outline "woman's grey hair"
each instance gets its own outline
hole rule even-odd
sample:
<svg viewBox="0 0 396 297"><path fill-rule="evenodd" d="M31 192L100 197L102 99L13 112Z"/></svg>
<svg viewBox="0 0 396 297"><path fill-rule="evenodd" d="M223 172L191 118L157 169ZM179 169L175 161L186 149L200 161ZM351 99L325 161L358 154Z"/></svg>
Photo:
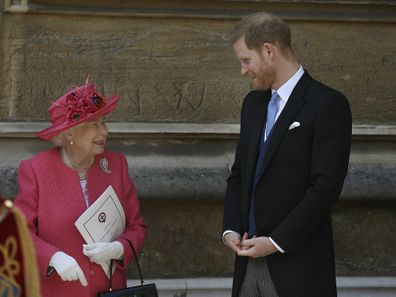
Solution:
<svg viewBox="0 0 396 297"><path fill-rule="evenodd" d="M66 146L69 142L69 141L66 136L69 132L82 127L86 125L93 120L88 120L90 121L85 121L75 126L71 127L66 130L61 132L50 139L50 142L53 143L54 146L58 147L62 147Z"/></svg>
<svg viewBox="0 0 396 297"><path fill-rule="evenodd" d="M267 42L276 45L282 50L291 49L291 34L289 26L280 18L274 15L263 12L252 14L245 17L235 25L229 34L229 40L233 44L241 38L243 37L246 45L248 49L253 49L259 52L262 48L263 44Z"/></svg>
<svg viewBox="0 0 396 297"><path fill-rule="evenodd" d="M66 135L68 131L67 129L66 131L62 131L62 132L56 135L52 138L50 140L52 144L56 147L63 147L67 144L68 140L67 141Z"/></svg>

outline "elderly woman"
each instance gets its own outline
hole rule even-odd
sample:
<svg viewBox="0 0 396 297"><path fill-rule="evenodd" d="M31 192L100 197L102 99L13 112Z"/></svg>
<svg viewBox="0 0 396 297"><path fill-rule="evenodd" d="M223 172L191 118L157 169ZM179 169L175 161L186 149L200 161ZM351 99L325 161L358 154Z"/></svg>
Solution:
<svg viewBox="0 0 396 297"><path fill-rule="evenodd" d="M35 245L41 281L42 297L51 296L95 297L98 292L108 291L110 281L100 265L113 261L116 268L112 276L113 290L126 287L125 268L134 255L128 242L132 243L136 250L140 250L146 237L146 226L140 213L140 206L134 185L128 174L128 165L124 154L109 151L105 149L108 133L104 116L114 110L120 98L116 96L105 98L96 92L95 87L88 83L68 92L55 101L48 110L51 121L51 126L37 133L37 137L52 141L56 147L21 162L18 175L18 193L15 204L24 212ZM106 189L111 184L124 210L126 219L125 230L115 241L92 243L87 245L74 224L79 217Z"/></svg>

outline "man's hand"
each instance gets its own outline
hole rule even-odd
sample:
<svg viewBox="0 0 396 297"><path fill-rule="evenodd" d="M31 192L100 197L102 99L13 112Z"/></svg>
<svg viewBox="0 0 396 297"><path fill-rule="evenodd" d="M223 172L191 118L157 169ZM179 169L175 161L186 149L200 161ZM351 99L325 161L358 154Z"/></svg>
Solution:
<svg viewBox="0 0 396 297"><path fill-rule="evenodd" d="M254 237L250 239L247 239L247 234L245 233L239 249L237 250L237 254L240 256L246 256L254 258L266 256L278 251L271 241L268 237Z"/></svg>
<svg viewBox="0 0 396 297"><path fill-rule="evenodd" d="M227 233L224 237L224 243L232 250L237 253L240 250L242 242L241 243L241 238L239 234L235 232L229 232L231 233Z"/></svg>

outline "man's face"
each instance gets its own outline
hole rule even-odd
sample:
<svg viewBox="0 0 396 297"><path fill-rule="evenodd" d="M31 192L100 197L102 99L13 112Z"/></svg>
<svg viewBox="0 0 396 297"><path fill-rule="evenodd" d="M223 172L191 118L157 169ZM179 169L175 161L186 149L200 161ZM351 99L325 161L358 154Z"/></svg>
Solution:
<svg viewBox="0 0 396 297"><path fill-rule="evenodd" d="M245 76L251 79L252 87L256 90L265 90L270 89L275 79L275 72L270 60L269 56L263 52L257 52L256 50L252 50L248 49L246 45L243 36L234 43L233 48L236 55L241 64L241 75Z"/></svg>

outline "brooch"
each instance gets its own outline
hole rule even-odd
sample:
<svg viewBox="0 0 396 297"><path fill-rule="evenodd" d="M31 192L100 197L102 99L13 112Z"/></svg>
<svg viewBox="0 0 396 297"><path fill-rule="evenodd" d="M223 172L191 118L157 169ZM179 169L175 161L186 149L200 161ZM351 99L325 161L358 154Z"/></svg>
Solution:
<svg viewBox="0 0 396 297"><path fill-rule="evenodd" d="M108 165L108 160L106 158L102 158L100 161L100 166L103 171L108 174L111 173L111 170L109 170Z"/></svg>

